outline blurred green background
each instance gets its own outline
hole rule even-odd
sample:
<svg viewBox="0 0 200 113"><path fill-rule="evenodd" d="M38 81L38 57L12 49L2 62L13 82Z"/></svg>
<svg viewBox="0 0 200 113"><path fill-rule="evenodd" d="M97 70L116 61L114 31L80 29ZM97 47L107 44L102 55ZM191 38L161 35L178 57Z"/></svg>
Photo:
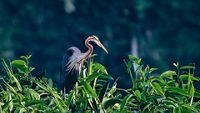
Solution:
<svg viewBox="0 0 200 113"><path fill-rule="evenodd" d="M120 86L125 87L129 86L130 82L124 62L128 54L133 54L138 57L142 58L145 64L148 64L152 67L158 67L162 71L169 69L172 65L172 63L179 61L181 65L186 65L189 63L195 63L197 67L197 75L199 71L200 39L200 0L115 0L36 0L0 0L0 57L2 57L10 59L17 58L22 55L32 54L33 56L31 62L36 69L34 72L35 76L45 70L46 70L48 76L52 78L56 82L58 82L61 58L69 46L78 46L82 51L86 51L87 49L84 45L84 40L90 35L94 35L98 36L110 53L107 55L100 49L96 45L94 53L99 54L94 60L105 65L111 75L115 78L120 77Z"/></svg>

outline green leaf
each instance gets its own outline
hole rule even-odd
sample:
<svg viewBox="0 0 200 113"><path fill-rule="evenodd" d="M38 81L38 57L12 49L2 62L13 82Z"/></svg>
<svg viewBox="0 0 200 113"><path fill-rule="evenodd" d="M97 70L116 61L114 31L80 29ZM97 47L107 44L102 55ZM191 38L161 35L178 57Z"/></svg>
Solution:
<svg viewBox="0 0 200 113"><path fill-rule="evenodd" d="M174 80L171 80L167 82L167 86L172 86L170 87L175 86L173 87L177 86L178 83Z"/></svg>
<svg viewBox="0 0 200 113"><path fill-rule="evenodd" d="M165 99L161 101L163 102L161 103L163 103L169 108L174 108L176 105L176 103L173 103L175 102L170 99Z"/></svg>
<svg viewBox="0 0 200 113"><path fill-rule="evenodd" d="M199 98L200 98L200 92L199 91L195 91L194 96L194 97Z"/></svg>
<svg viewBox="0 0 200 113"><path fill-rule="evenodd" d="M61 112L62 113L66 113L66 111L59 100L56 98L51 99L53 100L53 103L54 101L57 107L58 107Z"/></svg>
<svg viewBox="0 0 200 113"><path fill-rule="evenodd" d="M26 100L25 106L28 107L34 105L39 105L43 104L44 106L45 102L42 100L28 100L27 102Z"/></svg>
<svg viewBox="0 0 200 113"><path fill-rule="evenodd" d="M132 94L128 94L130 95L125 96L122 101L120 105L120 112L122 112L130 98L132 97Z"/></svg>
<svg viewBox="0 0 200 113"><path fill-rule="evenodd" d="M28 67L25 61L23 60L15 60L10 63L15 67L19 69L23 72L25 73L27 71Z"/></svg>
<svg viewBox="0 0 200 113"><path fill-rule="evenodd" d="M117 79L113 84L112 88L111 86L109 93L108 91L108 96L109 96L113 95L116 91L117 83Z"/></svg>
<svg viewBox="0 0 200 113"><path fill-rule="evenodd" d="M15 76L12 71L9 67L7 63L6 64L5 60L2 59L2 63L5 70L10 79L10 82L15 82L17 86L17 88L20 90L18 91L22 91L22 88L19 82Z"/></svg>
<svg viewBox="0 0 200 113"><path fill-rule="evenodd" d="M29 95L30 94L32 99L34 99L39 100L40 98L39 92L38 94L35 90L31 89L27 90L29 91Z"/></svg>
<svg viewBox="0 0 200 113"><path fill-rule="evenodd" d="M167 90L166 91L170 92L171 93L175 93L185 96L189 96L189 94L185 91L183 89L170 87L165 89Z"/></svg>
<svg viewBox="0 0 200 113"><path fill-rule="evenodd" d="M173 79L172 78L172 76L177 74L176 73L175 71L168 70L170 71L166 71L161 74L160 77L165 78L165 77Z"/></svg>
<svg viewBox="0 0 200 113"><path fill-rule="evenodd" d="M92 65L94 70L98 70L103 73L108 74L108 73L105 67L99 63L93 63Z"/></svg>
<svg viewBox="0 0 200 113"><path fill-rule="evenodd" d="M127 64L128 73L130 71L132 70L130 70L133 64L130 60Z"/></svg>
<svg viewBox="0 0 200 113"><path fill-rule="evenodd" d="M102 102L104 96L107 91L107 90L109 86L109 81L107 81L103 86L99 94L99 100Z"/></svg>
<svg viewBox="0 0 200 113"><path fill-rule="evenodd" d="M24 56L19 57L25 60L28 60L33 56L31 55L28 55Z"/></svg>
<svg viewBox="0 0 200 113"><path fill-rule="evenodd" d="M179 67L179 62L175 63L172 64L177 68Z"/></svg>
<svg viewBox="0 0 200 113"><path fill-rule="evenodd" d="M132 55L128 55L129 60L134 61L134 62L140 60L138 58Z"/></svg>
<svg viewBox="0 0 200 113"><path fill-rule="evenodd" d="M142 64L141 63L141 59L138 58L132 55L128 55L129 60L130 60L138 65Z"/></svg>
<svg viewBox="0 0 200 113"><path fill-rule="evenodd" d="M16 90L13 88L15 87L13 87L6 82L5 82L7 87L12 93L17 94Z"/></svg>
<svg viewBox="0 0 200 113"><path fill-rule="evenodd" d="M9 94L9 102L10 100L9 106L9 110L12 111L13 109L13 103L11 94Z"/></svg>
<svg viewBox="0 0 200 113"><path fill-rule="evenodd" d="M20 113L26 113L28 111L24 108L21 108L19 112Z"/></svg>
<svg viewBox="0 0 200 113"><path fill-rule="evenodd" d="M113 78L109 75L102 73L94 73L91 75L87 76L86 81L87 82L89 83L95 79L99 77L100 78L112 80Z"/></svg>
<svg viewBox="0 0 200 113"><path fill-rule="evenodd" d="M71 105L70 104L73 98L74 92L73 90L68 96L67 101L67 105Z"/></svg>
<svg viewBox="0 0 200 113"><path fill-rule="evenodd" d="M48 92L47 88L38 80L34 80L34 83L38 85L37 86L44 90L44 91Z"/></svg>
<svg viewBox="0 0 200 113"><path fill-rule="evenodd" d="M195 90L194 85L192 84L189 91L190 95L190 96L194 96Z"/></svg>
<svg viewBox="0 0 200 113"><path fill-rule="evenodd" d="M183 107L181 108L185 108L189 111L194 112L198 112L198 110L193 106L188 105L190 104L185 104L181 106ZM189 113L188 111L187 113Z"/></svg>
<svg viewBox="0 0 200 113"><path fill-rule="evenodd" d="M150 68L149 72L150 71L149 73L151 73L159 69L157 68Z"/></svg>
<svg viewBox="0 0 200 113"><path fill-rule="evenodd" d="M138 100L140 101L141 99L141 94L139 90L136 90L134 93Z"/></svg>
<svg viewBox="0 0 200 113"><path fill-rule="evenodd" d="M181 113L181 108L179 107L177 107L173 109L173 113Z"/></svg>
<svg viewBox="0 0 200 113"><path fill-rule="evenodd" d="M116 103L120 103L121 101L118 99L108 99L110 100L106 100L103 104L104 108L107 109L109 108L107 107L110 107Z"/></svg>
<svg viewBox="0 0 200 113"><path fill-rule="evenodd" d="M153 83L151 83L151 85L156 92L157 94L164 95L164 93L162 87L160 86L161 85L155 82Z"/></svg>
<svg viewBox="0 0 200 113"><path fill-rule="evenodd" d="M181 70L186 69L195 69L195 66L184 66L180 67Z"/></svg>
<svg viewBox="0 0 200 113"><path fill-rule="evenodd" d="M192 80L199 81L200 80L199 77L195 77L187 74L182 74L184 75L180 75L180 79L183 80L181 81L188 80L189 75L191 79Z"/></svg>
<svg viewBox="0 0 200 113"><path fill-rule="evenodd" d="M97 94L96 93L90 85L90 84L85 81L83 81L81 82L86 92L92 97L97 97Z"/></svg>
<svg viewBox="0 0 200 113"><path fill-rule="evenodd" d="M153 81L159 82L163 84L167 83L163 80L164 79L159 76L151 76L150 78L151 82L155 82Z"/></svg>
<svg viewBox="0 0 200 113"><path fill-rule="evenodd" d="M181 108L181 113L193 113L193 111L184 107Z"/></svg>
<svg viewBox="0 0 200 113"><path fill-rule="evenodd" d="M112 76L108 75L103 73L103 74L100 75L99 78L100 79L113 80Z"/></svg>
<svg viewBox="0 0 200 113"><path fill-rule="evenodd" d="M9 100L11 101L7 101L2 107L2 110L5 111L7 111L9 108L9 106L12 100Z"/></svg>

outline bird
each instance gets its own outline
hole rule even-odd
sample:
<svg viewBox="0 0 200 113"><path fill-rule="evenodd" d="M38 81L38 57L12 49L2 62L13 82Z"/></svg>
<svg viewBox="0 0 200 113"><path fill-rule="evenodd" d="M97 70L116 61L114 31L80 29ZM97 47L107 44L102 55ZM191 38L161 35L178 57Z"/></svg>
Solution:
<svg viewBox="0 0 200 113"><path fill-rule="evenodd" d="M97 36L93 35L91 36L89 36L85 41L85 46L89 49L86 52L82 53L78 47L73 46L67 49L67 51L64 55L61 64L61 69L60 76L61 88L64 93L64 94L69 92L70 91L74 88L82 69L83 63L86 60L92 55L93 51L93 47L90 43L90 42L94 42L96 44L101 48L108 54L108 52L106 48L103 45Z"/></svg>

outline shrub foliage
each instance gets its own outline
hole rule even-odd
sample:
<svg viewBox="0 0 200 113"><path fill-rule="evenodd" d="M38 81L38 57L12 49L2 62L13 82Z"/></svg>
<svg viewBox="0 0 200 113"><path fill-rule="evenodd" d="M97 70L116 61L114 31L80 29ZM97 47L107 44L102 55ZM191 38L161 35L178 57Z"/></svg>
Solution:
<svg viewBox="0 0 200 113"><path fill-rule="evenodd" d="M125 63L133 86L127 89L117 88L117 80L111 84L112 78L106 70L104 66L98 63L93 62L92 58L87 62L79 78L75 89L65 95L60 92L60 90L53 86L51 79L46 78L43 73L33 78L31 72L35 69L29 65L29 60L32 56L22 56L21 59L9 62L2 59L3 72L1 73L0 94L0 113L6 113L10 112L15 113L24 113L28 112L32 113L39 112L58 113L75 112L79 113L84 112L88 113L93 112L102 112L100 113L108 112L125 113L129 112L142 113L163 113L167 112L178 113L194 113L200 112L200 91L195 88L194 82L199 83L200 79L194 75L195 65L184 66L180 67L178 62L173 64L176 70L170 70L166 71L161 74L154 74L157 68L150 68L147 64L147 66L142 65L141 60L130 55L129 54L128 59Z"/></svg>

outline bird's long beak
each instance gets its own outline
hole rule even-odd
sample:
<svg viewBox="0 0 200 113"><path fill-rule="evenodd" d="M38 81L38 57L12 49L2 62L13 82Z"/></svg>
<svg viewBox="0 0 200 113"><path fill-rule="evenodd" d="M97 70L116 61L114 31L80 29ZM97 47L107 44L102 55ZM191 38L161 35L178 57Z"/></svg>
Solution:
<svg viewBox="0 0 200 113"><path fill-rule="evenodd" d="M108 51L107 50L99 40L97 45L100 47L108 54Z"/></svg>
<svg viewBox="0 0 200 113"><path fill-rule="evenodd" d="M108 54L108 53L107 49L106 49L98 38L98 36L97 38L94 34L93 36L94 38L94 42L101 48Z"/></svg>

